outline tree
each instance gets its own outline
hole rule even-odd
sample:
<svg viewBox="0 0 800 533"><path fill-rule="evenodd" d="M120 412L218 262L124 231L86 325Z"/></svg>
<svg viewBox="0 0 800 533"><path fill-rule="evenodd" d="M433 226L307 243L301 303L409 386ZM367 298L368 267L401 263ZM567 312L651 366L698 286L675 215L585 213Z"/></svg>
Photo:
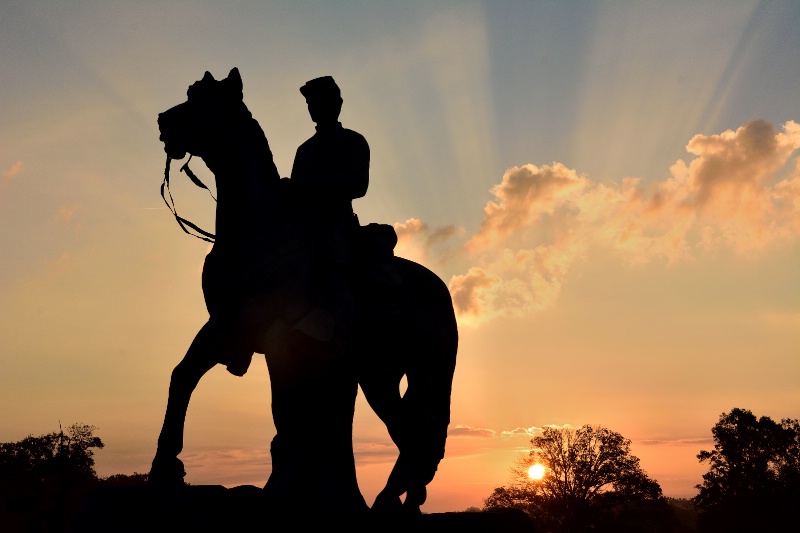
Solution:
<svg viewBox="0 0 800 533"><path fill-rule="evenodd" d="M22 476L41 481L46 478L56 477L63 483L72 483L97 479L94 467L93 448L105 447L100 438L93 435L96 427L83 424L73 424L64 431L42 435L38 437L29 436L21 441L8 443L0 443L0 478L5 479L10 476Z"/></svg>
<svg viewBox="0 0 800 533"><path fill-rule="evenodd" d="M521 458L512 470L513 480L511 486L497 488L485 501L485 508L518 507L528 511L542 527L560 531L582 531L591 527L595 531L606 530L625 531L625 520L636 513L636 509L648 508L651 516L662 514L667 510L659 484L647 476L640 466L639 459L632 455L629 441L614 431L599 426L585 425L576 429L565 427L547 427L531 440L531 449L527 456ZM544 476L539 481L528 478L528 469L533 463L545 466ZM658 530L658 525L649 526L638 522L634 527L639 531Z"/></svg>
<svg viewBox="0 0 800 533"><path fill-rule="evenodd" d="M79 503L81 496L98 481L94 467L93 448L100 448L104 446L100 438L93 435L96 427L82 424L73 424L67 430L35 437L30 436L18 442L0 443L0 519L15 525L14 529L41 531L64 530L69 515Z"/></svg>
<svg viewBox="0 0 800 533"><path fill-rule="evenodd" d="M709 470L703 477L703 483L697 486L699 493L694 499L702 511L699 522L703 531L729 531L782 530L788 526L797 528L800 524L794 512L800 497L800 424L797 419L783 419L779 424L765 416L758 418L749 410L735 408L729 413L723 413L711 432L715 443L713 451L701 451L697 456L701 463L709 462Z"/></svg>
<svg viewBox="0 0 800 533"><path fill-rule="evenodd" d="M100 485L105 486L120 486L143 485L147 484L148 480L148 473L141 473L135 472L132 474L116 474L100 479Z"/></svg>

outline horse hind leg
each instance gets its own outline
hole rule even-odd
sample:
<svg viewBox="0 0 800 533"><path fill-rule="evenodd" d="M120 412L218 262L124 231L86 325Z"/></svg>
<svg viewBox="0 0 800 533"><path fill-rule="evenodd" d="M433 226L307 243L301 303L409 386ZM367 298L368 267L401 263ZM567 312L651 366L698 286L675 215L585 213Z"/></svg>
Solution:
<svg viewBox="0 0 800 533"><path fill-rule="evenodd" d="M395 515L411 513L416 514L420 512L419 507L423 503L425 498L414 507L414 503L418 500L418 491L413 492L408 490L409 484L408 473L409 465L406 458L401 451L384 488L378 495L375 500L371 509L375 512L386 515ZM409 501L409 497L415 493L414 502ZM407 493L405 501L401 500L403 493Z"/></svg>
<svg viewBox="0 0 800 533"><path fill-rule="evenodd" d="M400 451L398 459L382 494L384 500L388 501L390 496L394 497L391 503L395 505L402 493L407 494L400 510L403 514L418 514L427 497L427 484L431 482L444 455L444 448L449 417L449 380L445 380L446 387L438 386L437 377L428 372L422 373L412 371L408 376L408 388L400 403L399 415L390 422L394 427L390 427L390 432Z"/></svg>
<svg viewBox="0 0 800 533"><path fill-rule="evenodd" d="M425 484L417 484L419 485L410 486L407 491L406 497L403 503L403 510L404 514L421 514L420 508L425 502L427 498L427 490Z"/></svg>
<svg viewBox="0 0 800 533"><path fill-rule="evenodd" d="M376 360L368 360L370 364L365 364L360 366L359 384L371 408L386 426L390 436L399 450L402 446L401 442L405 432L402 428L402 399L399 388L403 373L395 369L376 365ZM406 490L405 474L406 470L406 462L401 453L396 462L384 488L377 496L371 508L373 512L388 515L400 514L403 510L401 496Z"/></svg>
<svg viewBox="0 0 800 533"><path fill-rule="evenodd" d="M161 485L182 485L185 474L183 464L178 457L183 447L185 419L191 395L202 377L217 363L213 360L214 332L207 322L196 335L185 356L172 372L170 381L168 401L164 420L158 440L158 448L148 478L149 483Z"/></svg>
<svg viewBox="0 0 800 533"><path fill-rule="evenodd" d="M420 440L425 441L425 435L416 435L416 421L408 410L410 403L406 397L395 402L391 416L382 417L392 438L399 450L399 455L384 488L377 497L372 507L374 511L382 514L397 515L419 514L421 505L425 503L427 496L426 486L431 480L436 468L420 468L425 462L420 454ZM405 493L405 499L401 498Z"/></svg>
<svg viewBox="0 0 800 533"><path fill-rule="evenodd" d="M401 451L385 487L377 497L372 508L376 512L393 515L414 515L421 514L420 508L425 502L427 498L426 480L413 475L414 461ZM404 493L406 498L401 499Z"/></svg>

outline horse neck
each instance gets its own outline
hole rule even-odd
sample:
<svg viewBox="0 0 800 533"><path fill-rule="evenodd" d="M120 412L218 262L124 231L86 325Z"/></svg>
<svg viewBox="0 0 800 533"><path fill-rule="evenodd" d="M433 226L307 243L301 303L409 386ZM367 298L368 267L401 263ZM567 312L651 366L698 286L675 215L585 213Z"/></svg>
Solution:
<svg viewBox="0 0 800 533"><path fill-rule="evenodd" d="M203 157L205 163L214 174L217 186L216 243L221 246L227 243L243 246L256 247L267 237L268 219L277 212L278 204L277 190L279 177L266 136L257 121L248 112L224 133L226 137L215 145L215 151Z"/></svg>

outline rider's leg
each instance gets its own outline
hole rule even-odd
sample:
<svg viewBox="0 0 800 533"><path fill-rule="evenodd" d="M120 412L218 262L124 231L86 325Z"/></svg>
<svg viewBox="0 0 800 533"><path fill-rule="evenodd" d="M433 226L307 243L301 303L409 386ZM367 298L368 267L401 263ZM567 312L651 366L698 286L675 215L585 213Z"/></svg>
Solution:
<svg viewBox="0 0 800 533"><path fill-rule="evenodd" d="M351 236L353 218L352 214L331 217L319 225L317 237L317 254L315 279L321 300L320 306L331 315L334 321L336 341L343 345L347 343L355 319L356 305L354 291L352 268L353 258Z"/></svg>

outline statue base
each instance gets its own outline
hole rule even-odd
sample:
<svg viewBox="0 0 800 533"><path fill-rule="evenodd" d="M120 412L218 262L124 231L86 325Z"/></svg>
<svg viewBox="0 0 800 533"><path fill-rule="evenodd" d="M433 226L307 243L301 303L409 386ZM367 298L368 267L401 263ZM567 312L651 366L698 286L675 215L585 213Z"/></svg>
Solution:
<svg viewBox="0 0 800 533"><path fill-rule="evenodd" d="M92 493L75 517L72 530L76 533L163 531L253 531L255 527L267 531L345 531L349 533L374 532L398 533L405 532L419 533L448 531L479 532L536 533L529 516L520 510L510 509L496 511L439 513L389 517L367 513L363 515L338 515L320 512L314 505L313 485L309 487L309 496L305 508L299 510L271 509L260 488L247 485L231 488L215 485L162 488L145 485L100 488Z"/></svg>

